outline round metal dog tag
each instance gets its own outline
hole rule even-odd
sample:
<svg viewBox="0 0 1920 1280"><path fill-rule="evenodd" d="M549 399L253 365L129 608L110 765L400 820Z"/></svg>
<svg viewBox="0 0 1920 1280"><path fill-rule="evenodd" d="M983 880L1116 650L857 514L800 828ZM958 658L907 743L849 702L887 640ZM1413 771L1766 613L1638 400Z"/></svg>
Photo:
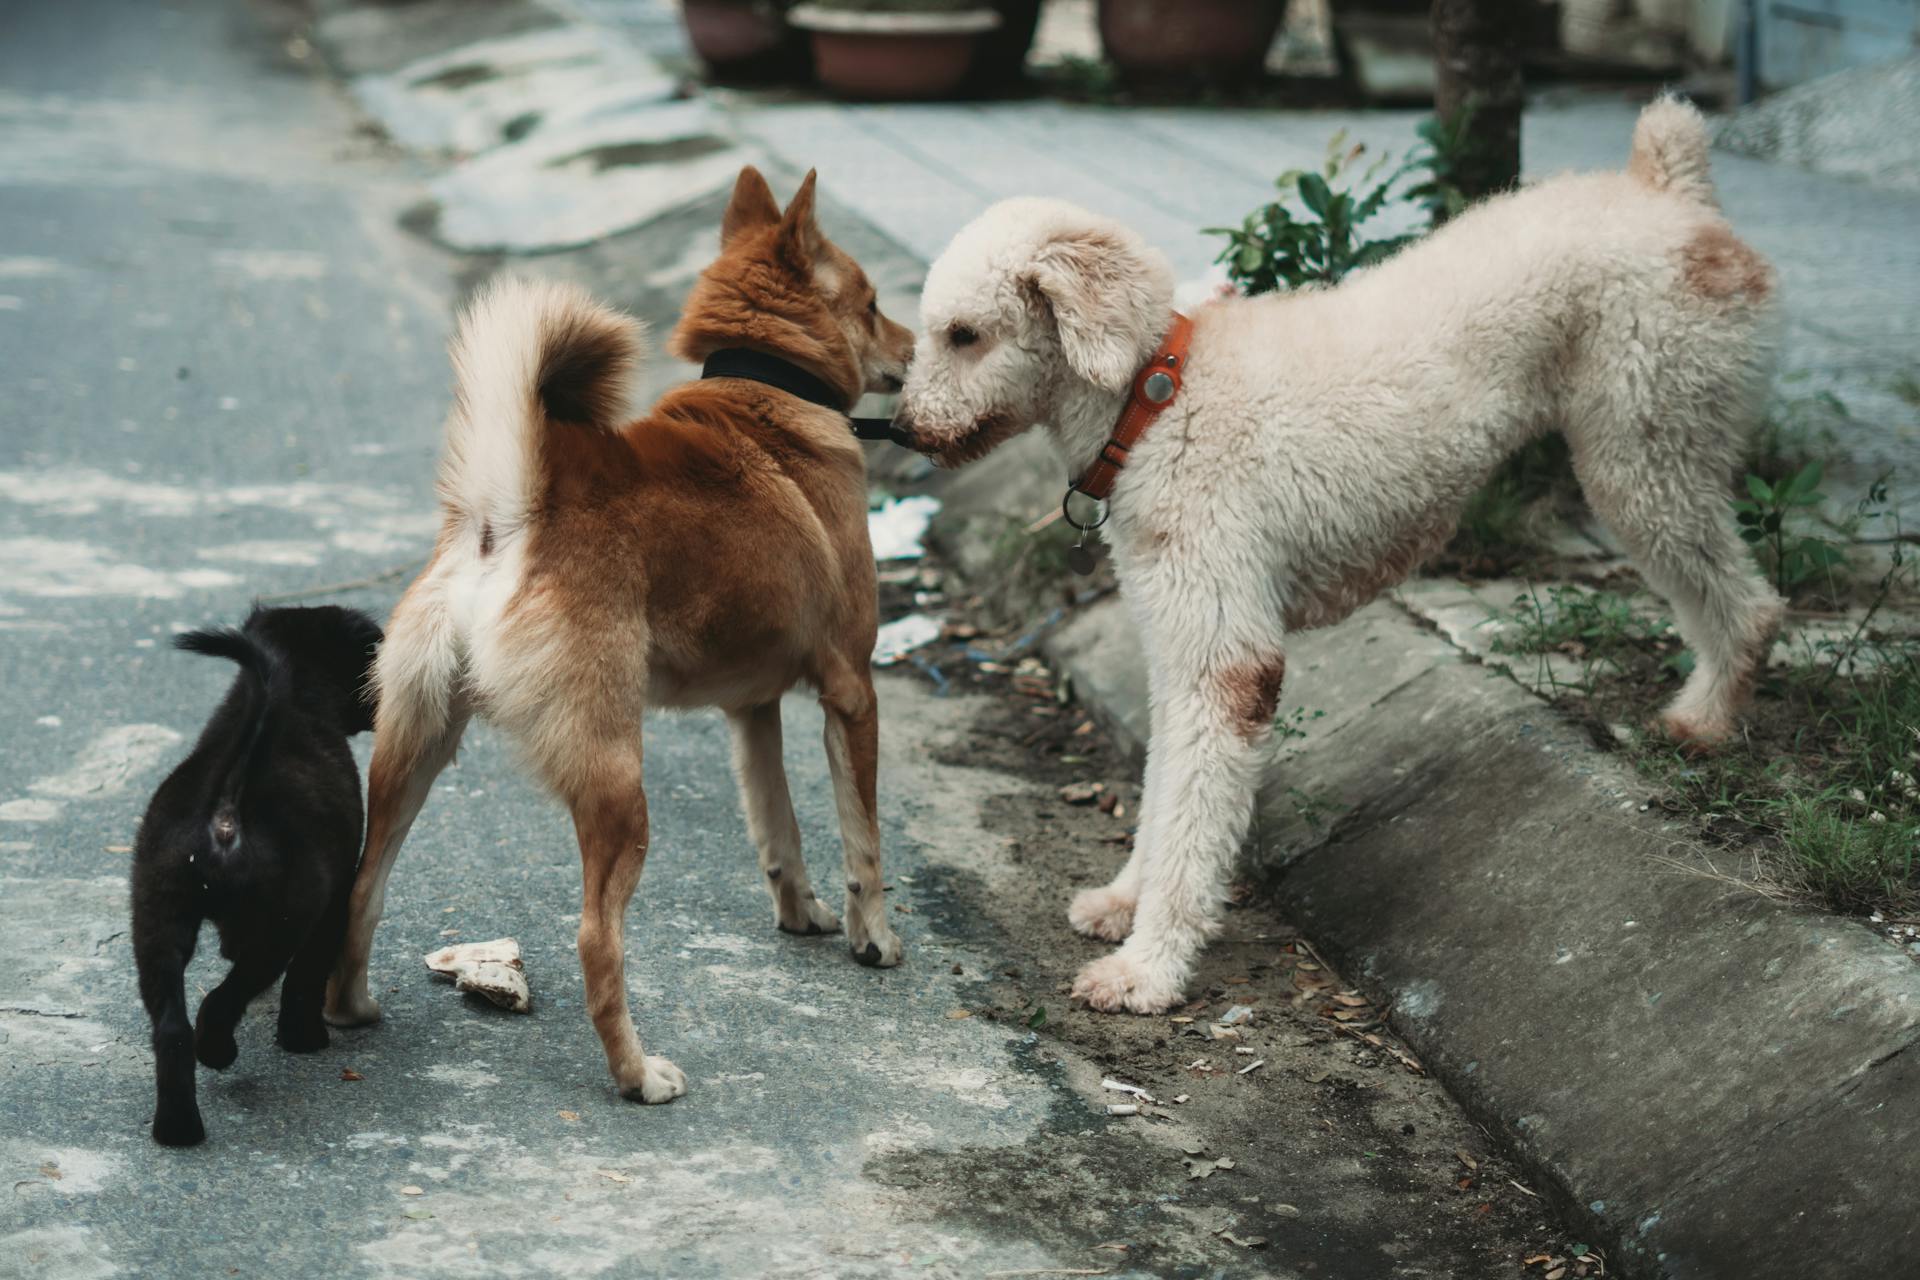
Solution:
<svg viewBox="0 0 1920 1280"><path fill-rule="evenodd" d="M1171 376L1163 372L1154 372L1145 379L1143 386L1143 394L1152 403L1161 404L1171 399L1175 390L1175 384Z"/></svg>
<svg viewBox="0 0 1920 1280"><path fill-rule="evenodd" d="M1094 553L1082 543L1074 546L1068 550L1066 557L1068 567L1075 573L1081 576L1086 576L1092 573L1095 565Z"/></svg>

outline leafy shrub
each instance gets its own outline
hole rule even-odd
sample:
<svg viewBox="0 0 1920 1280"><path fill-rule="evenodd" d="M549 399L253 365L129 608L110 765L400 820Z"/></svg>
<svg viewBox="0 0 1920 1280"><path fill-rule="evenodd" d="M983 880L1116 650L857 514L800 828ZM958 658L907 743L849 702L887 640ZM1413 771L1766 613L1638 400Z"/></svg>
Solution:
<svg viewBox="0 0 1920 1280"><path fill-rule="evenodd" d="M1283 197L1249 214L1239 228L1207 228L1206 234L1226 236L1228 242L1215 261L1226 266L1230 280L1247 296L1319 283L1336 283L1347 273L1382 261L1418 236L1410 234L1372 240L1362 237L1361 228L1379 213L1393 195L1395 185L1421 164L1421 157L1412 154L1382 178L1390 157L1380 156L1358 173L1365 150L1364 143L1347 146L1344 129L1331 139L1326 160L1320 170L1290 170L1274 180ZM1299 215L1286 202L1296 196L1302 209Z"/></svg>
<svg viewBox="0 0 1920 1280"><path fill-rule="evenodd" d="M1787 596L1795 589L1845 564L1846 556L1840 547L1820 535L1800 532L1789 528L1788 517L1807 508L1817 508L1827 496L1819 490L1824 465L1816 459L1785 478L1771 483L1753 472L1745 476L1749 498L1733 502L1741 537L1760 552L1781 595Z"/></svg>

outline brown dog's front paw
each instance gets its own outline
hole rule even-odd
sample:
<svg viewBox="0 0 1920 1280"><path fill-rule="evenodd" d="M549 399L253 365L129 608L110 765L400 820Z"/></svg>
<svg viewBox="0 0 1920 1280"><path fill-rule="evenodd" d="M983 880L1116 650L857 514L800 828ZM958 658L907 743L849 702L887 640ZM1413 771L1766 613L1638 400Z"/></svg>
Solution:
<svg viewBox="0 0 1920 1280"><path fill-rule="evenodd" d="M857 962L866 967L884 968L897 966L904 959L904 945L897 935L889 930L853 947L852 953Z"/></svg>
<svg viewBox="0 0 1920 1280"><path fill-rule="evenodd" d="M820 936L839 932L841 928L840 920L824 902L814 897L809 899L788 919L777 918L776 925L783 932L798 936Z"/></svg>

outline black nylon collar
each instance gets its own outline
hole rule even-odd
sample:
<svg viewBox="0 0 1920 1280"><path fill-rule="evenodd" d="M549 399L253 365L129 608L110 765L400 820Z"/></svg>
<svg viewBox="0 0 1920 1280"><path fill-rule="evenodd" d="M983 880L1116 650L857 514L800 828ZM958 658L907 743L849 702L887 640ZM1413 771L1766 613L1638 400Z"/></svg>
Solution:
<svg viewBox="0 0 1920 1280"><path fill-rule="evenodd" d="M842 396L823 380L788 360L759 351L745 348L722 348L711 353L704 362L701 378L738 378L759 382L847 416L855 437L865 440L888 440L910 448L910 439L905 433L894 428L891 420L882 418L856 418L847 413Z"/></svg>

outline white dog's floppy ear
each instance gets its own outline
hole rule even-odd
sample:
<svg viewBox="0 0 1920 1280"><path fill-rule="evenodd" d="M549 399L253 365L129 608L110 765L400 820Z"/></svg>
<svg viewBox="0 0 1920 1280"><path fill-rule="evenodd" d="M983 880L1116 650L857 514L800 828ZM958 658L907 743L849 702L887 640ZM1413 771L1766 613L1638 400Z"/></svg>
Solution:
<svg viewBox="0 0 1920 1280"><path fill-rule="evenodd" d="M1171 293L1171 270L1161 255L1135 244L1124 232L1097 227L1070 232L1044 245L1035 256L1027 279L1054 315L1065 359L1077 375L1094 384L1113 391L1125 390L1166 325Z"/></svg>
<svg viewBox="0 0 1920 1280"><path fill-rule="evenodd" d="M749 165L742 168L722 220L721 241L723 249L742 233L778 223L781 216L779 207L763 175L753 166Z"/></svg>

